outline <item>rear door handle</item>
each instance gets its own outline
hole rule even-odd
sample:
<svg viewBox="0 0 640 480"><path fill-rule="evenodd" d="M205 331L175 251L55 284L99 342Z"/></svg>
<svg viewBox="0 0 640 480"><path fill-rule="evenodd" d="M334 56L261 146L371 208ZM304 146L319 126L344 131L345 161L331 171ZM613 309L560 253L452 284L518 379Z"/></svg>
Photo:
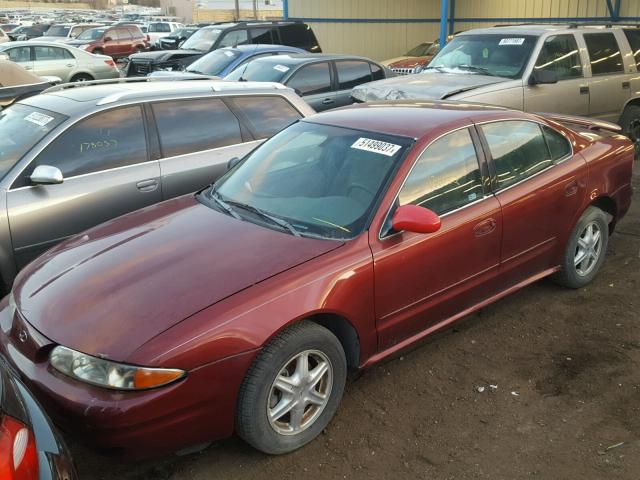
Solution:
<svg viewBox="0 0 640 480"><path fill-rule="evenodd" d="M489 218L477 224L474 228L474 233L476 237L480 237L492 233L496 229L497 223L493 218Z"/></svg>
<svg viewBox="0 0 640 480"><path fill-rule="evenodd" d="M323 105L326 105L334 103L334 100L331 98L325 98L322 102Z"/></svg>
<svg viewBox="0 0 640 480"><path fill-rule="evenodd" d="M153 179L147 179L149 180L144 180L137 183L136 186L141 192L151 192L156 190L158 186L158 184L157 180Z"/></svg>
<svg viewBox="0 0 640 480"><path fill-rule="evenodd" d="M65 64L67 65L65 66L70 68L76 66L73 64Z"/></svg>
<svg viewBox="0 0 640 480"><path fill-rule="evenodd" d="M580 94L589 94L589 87L587 86L581 86L580 89Z"/></svg>
<svg viewBox="0 0 640 480"><path fill-rule="evenodd" d="M576 181L570 181L565 187L565 196L568 197L575 195L578 191L579 189L578 182Z"/></svg>
<svg viewBox="0 0 640 480"><path fill-rule="evenodd" d="M630 87L630 83L629 81L626 81L622 82L622 88L625 89L629 89Z"/></svg>

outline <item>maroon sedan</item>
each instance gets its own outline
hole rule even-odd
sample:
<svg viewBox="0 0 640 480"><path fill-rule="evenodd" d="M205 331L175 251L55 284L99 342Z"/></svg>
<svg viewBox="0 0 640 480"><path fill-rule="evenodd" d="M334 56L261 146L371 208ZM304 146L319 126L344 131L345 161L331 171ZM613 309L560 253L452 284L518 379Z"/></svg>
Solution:
<svg viewBox="0 0 640 480"><path fill-rule="evenodd" d="M370 366L476 310L549 274L562 285L575 289L590 283L603 263L609 235L630 206L633 145L611 124L573 117L538 116L499 108L453 103L379 103L323 113L295 123L260 146L212 186L200 192L155 205L104 224L60 244L24 269L16 280L12 294L0 304L0 348L61 425L98 443L138 454L156 454L238 434L257 449L274 454L292 451L315 438L334 416L343 393L347 371Z"/></svg>

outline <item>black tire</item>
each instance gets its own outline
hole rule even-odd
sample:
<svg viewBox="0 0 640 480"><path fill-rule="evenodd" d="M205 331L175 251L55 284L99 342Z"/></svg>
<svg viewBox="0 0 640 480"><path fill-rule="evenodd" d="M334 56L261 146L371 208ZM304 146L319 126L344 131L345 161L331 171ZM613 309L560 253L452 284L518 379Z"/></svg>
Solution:
<svg viewBox="0 0 640 480"><path fill-rule="evenodd" d="M620 118L619 122L624 134L633 141L636 146L636 159L640 152L640 128L640 105L627 105Z"/></svg>
<svg viewBox="0 0 640 480"><path fill-rule="evenodd" d="M346 380L347 368L345 353L338 339L328 330L310 321L302 321L281 332L265 346L249 370L242 384L239 392L236 417L236 431L239 436L256 449L269 454L284 454L297 449L310 442L322 432L334 416L342 397ZM316 385L307 388L324 390L326 400L323 407L306 403L305 397L300 392L294 391L287 395L283 391L278 394L278 389L274 384L277 378L290 378L293 383L298 371L292 367L294 361L296 367L300 364L295 359L303 356L305 352L317 352L308 354L310 371L320 372L320 363L328 365L327 373L323 373ZM286 419L281 423L276 421L288 418L290 426L295 423L293 416L294 408L270 422L268 413L278 405L287 403L286 395L291 399L296 399L298 406L302 401L302 420L307 416L306 427L301 421L301 430L297 432L293 430L286 434L280 431L286 427ZM314 358L318 358L323 361L314 364ZM313 357L320 354L324 356Z"/></svg>
<svg viewBox="0 0 640 480"><path fill-rule="evenodd" d="M573 289L581 288L589 284L596 276L605 258L608 243L609 229L607 215L603 211L596 207L590 206L585 211L576 224L572 232L568 241L561 269L554 277L554 280L561 285ZM591 250L595 253L597 250L597 258L594 259L587 255L586 264L582 263L576 266L576 260L581 249L583 252L588 251L579 245L579 241L583 236L590 224L595 231L596 226L600 234L600 246Z"/></svg>
<svg viewBox="0 0 640 480"><path fill-rule="evenodd" d="M95 79L90 75L85 73L84 73L80 73L75 75L69 80L72 82L78 82L91 81Z"/></svg>

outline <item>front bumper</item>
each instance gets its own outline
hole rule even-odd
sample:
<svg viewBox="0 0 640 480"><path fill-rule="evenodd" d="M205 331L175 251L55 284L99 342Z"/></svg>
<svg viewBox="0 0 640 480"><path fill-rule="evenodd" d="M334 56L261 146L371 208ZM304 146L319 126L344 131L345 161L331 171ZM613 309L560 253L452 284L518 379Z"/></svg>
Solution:
<svg viewBox="0 0 640 480"><path fill-rule="evenodd" d="M0 304L0 352L18 372L21 378L42 404L55 423L63 429L88 442L136 457L149 457L228 437L233 433L237 393L243 377L256 355L255 351L245 353L191 370L184 379L168 386L140 392L127 392L105 389L85 384L65 376L51 368L48 361L49 352L57 345L41 334L17 314L11 315L6 298ZM22 343L17 337L20 332L26 333L27 341Z"/></svg>

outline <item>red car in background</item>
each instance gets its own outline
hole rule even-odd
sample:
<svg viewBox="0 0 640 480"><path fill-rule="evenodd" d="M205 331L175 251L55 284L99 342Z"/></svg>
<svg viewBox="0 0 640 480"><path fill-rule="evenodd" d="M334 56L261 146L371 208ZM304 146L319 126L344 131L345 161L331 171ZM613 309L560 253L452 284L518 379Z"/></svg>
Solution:
<svg viewBox="0 0 640 480"><path fill-rule="evenodd" d="M134 53L139 53L149 49L149 44L148 37L135 25L117 25L108 27L106 26L93 28L85 31L73 40L66 43L94 54L102 54L117 58L126 57Z"/></svg>
<svg viewBox="0 0 640 480"><path fill-rule="evenodd" d="M274 454L289 452L311 441L328 425L342 398L347 370L368 367L482 307L547 275L570 289L588 285L603 263L609 235L630 206L634 145L612 124L574 117L535 115L488 106L439 102L399 103L381 102L322 113L297 122L259 146L209 188L117 218L58 245L19 273L12 292L0 305L0 348L60 424L93 442L138 455L157 454L238 434L257 449Z"/></svg>

